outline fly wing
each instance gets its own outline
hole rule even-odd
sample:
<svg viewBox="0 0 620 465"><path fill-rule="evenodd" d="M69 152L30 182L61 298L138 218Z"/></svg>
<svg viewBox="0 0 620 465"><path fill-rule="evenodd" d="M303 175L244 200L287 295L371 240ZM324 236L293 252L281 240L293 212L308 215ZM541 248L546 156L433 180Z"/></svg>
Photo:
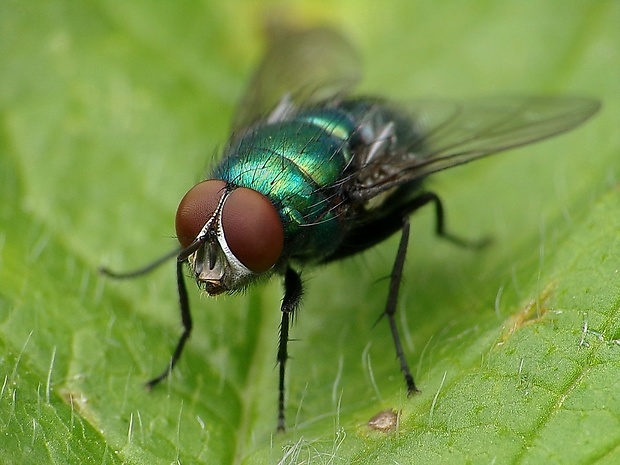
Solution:
<svg viewBox="0 0 620 465"><path fill-rule="evenodd" d="M317 28L304 31L290 31L277 34L251 79L239 106L233 125L233 132L253 124L270 113L283 98L288 98L294 104L309 103L329 99L343 93L353 87L361 78L360 60L354 49L344 37L334 30L326 28Z"/></svg>
<svg viewBox="0 0 620 465"><path fill-rule="evenodd" d="M369 199L384 191L417 179L421 179L433 173L512 148L532 143L566 132L581 124L599 110L600 102L589 98L564 96L560 97L508 97L467 101L459 103L432 101L423 101L413 104L407 112L411 118L412 132L405 146L386 151L376 157L360 171L358 178L372 181L365 181L359 192L361 198Z"/></svg>

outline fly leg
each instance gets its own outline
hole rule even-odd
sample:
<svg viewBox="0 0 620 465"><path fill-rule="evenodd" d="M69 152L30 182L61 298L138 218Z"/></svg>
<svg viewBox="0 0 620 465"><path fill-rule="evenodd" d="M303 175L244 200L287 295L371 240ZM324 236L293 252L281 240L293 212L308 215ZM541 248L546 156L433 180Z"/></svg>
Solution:
<svg viewBox="0 0 620 465"><path fill-rule="evenodd" d="M400 213L404 215L401 220L401 238L391 274L389 292L384 314L388 320L401 370L405 379L408 395L418 391L404 354L395 319L398 297L403 274L403 270L408 244L410 228L409 215L426 204L431 203L435 204L436 222L436 234L440 237L462 247L475 248L483 247L490 241L486 239L475 241L470 241L449 233L446 229L444 211L440 198L433 192L425 192L416 197L408 207Z"/></svg>
<svg viewBox="0 0 620 465"><path fill-rule="evenodd" d="M479 249L484 247L491 242L490 238L484 238L477 240L466 239L450 233L446 230L444 209L441 200L438 195L432 192L424 192L414 199L414 201L407 209L404 213L408 215L412 213L419 208L429 203L433 203L435 207L436 226L435 231L438 236L451 242L456 245L467 248L474 249Z"/></svg>
<svg viewBox="0 0 620 465"><path fill-rule="evenodd" d="M169 362L166 368L161 374L145 383L147 388L151 389L167 377L170 373L178 361L182 353L184 347L191 333L192 327L192 322L187 291L184 279L183 270L183 264L187 255L187 249L184 251L176 249L141 268L127 272L115 272L105 267L100 267L99 270L102 274L115 279L129 279L145 275L153 271L172 257L177 256L177 284L181 316L183 328L183 332L177 343L177 345Z"/></svg>
<svg viewBox="0 0 620 465"><path fill-rule="evenodd" d="M382 242L397 232L402 230L403 218L411 215L419 209L430 203L434 203L436 220L435 231L438 236L451 242L456 245L472 249L479 249L489 244L491 239L472 240L460 237L447 231L443 205L438 195L432 192L422 192L394 211L367 223L363 223L349 231L338 248L330 255L323 259L321 263L328 263L354 255L366 250Z"/></svg>
<svg viewBox="0 0 620 465"><path fill-rule="evenodd" d="M142 276L148 274L173 257L178 255L180 251L179 249L175 249L141 268L127 272L115 272L106 267L100 267L98 272L108 277L115 279L130 279Z"/></svg>
<svg viewBox="0 0 620 465"><path fill-rule="evenodd" d="M398 296L403 274L403 270L408 244L410 228L409 218L405 216L402 222L401 237L397 253L391 274L389 292L384 314L388 320L401 370L404 376L408 395L418 391L416 386L408 364L405 357L395 319L397 307Z"/></svg>
<svg viewBox="0 0 620 465"><path fill-rule="evenodd" d="M288 357L287 345L289 340L289 328L295 311L299 305L303 291L302 283L299 274L289 267L286 271L284 283L285 292L281 307L281 311L282 315L281 320L277 358L279 366L279 386L278 409L278 418L277 431L285 431L285 368Z"/></svg>
<svg viewBox="0 0 620 465"><path fill-rule="evenodd" d="M178 361L183 351L185 345L190 336L192 329L192 320L191 316L188 296L183 273L183 261L177 260L177 283L180 309L183 328L183 332L177 343L176 347L170 360L166 368L161 374L150 380L146 384L147 388L151 389L167 377L171 372Z"/></svg>

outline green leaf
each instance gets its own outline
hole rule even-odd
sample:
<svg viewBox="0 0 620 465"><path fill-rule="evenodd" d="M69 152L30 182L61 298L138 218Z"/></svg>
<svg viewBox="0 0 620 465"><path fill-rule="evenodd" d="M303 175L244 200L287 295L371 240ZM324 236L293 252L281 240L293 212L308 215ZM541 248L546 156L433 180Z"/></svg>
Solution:
<svg viewBox="0 0 620 465"><path fill-rule="evenodd" d="M620 203L616 182L620 156L620 31L620 3L613 1L413 1L299 2L285 10L275 2L52 2L4 2L0 8L0 427L0 462L9 464L330 463L617 463L620 458L620 271ZM140 280L114 282L97 274L102 263L120 270L135 268L175 247L173 217L179 199L204 173L225 141L234 108L262 48L262 28L274 17L305 25L329 23L344 31L359 48L367 69L362 91L404 100L425 97L457 98L501 94L577 94L601 98L605 107L597 118L566 136L437 175L428 183L445 200L450 229L466 236L493 236L493 245L481 252L458 249L433 237L431 211L416 213L399 312L407 356L422 392L407 399L386 323L375 324L385 304L386 284L396 244L393 239L356 259L304 272L307 293L292 332L287 395L288 433L276 436L277 371L275 365L281 286L277 279L242 296L207 299L190 286L195 329L177 370L163 385L148 393L142 383L163 369L180 332L173 263ZM372 429L367 421L383 410L399 413L393 432Z"/></svg>

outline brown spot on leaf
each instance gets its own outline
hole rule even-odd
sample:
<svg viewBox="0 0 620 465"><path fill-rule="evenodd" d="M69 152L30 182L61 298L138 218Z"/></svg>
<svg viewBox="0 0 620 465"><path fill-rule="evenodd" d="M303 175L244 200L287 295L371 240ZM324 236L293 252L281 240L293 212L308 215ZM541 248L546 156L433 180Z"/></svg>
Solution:
<svg viewBox="0 0 620 465"><path fill-rule="evenodd" d="M371 418L368 422L368 426L372 429L382 432L387 433L395 430L398 423L399 417L399 412L393 409L388 409L380 412Z"/></svg>
<svg viewBox="0 0 620 465"><path fill-rule="evenodd" d="M549 300L555 283L551 283L546 286L537 298L533 299L520 311L509 318L499 339L497 345L501 345L507 341L511 336L514 333L524 327L535 323L541 320L545 316L549 309Z"/></svg>

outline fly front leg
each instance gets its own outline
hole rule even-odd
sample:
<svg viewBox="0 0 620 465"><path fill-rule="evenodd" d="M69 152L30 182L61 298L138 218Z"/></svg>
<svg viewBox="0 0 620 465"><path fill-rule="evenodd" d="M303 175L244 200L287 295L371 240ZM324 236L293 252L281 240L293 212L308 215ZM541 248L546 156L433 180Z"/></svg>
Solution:
<svg viewBox="0 0 620 465"><path fill-rule="evenodd" d="M172 356L166 368L161 374L150 380L145 385L150 389L152 388L168 377L181 356L185 345L190 336L193 324L190 311L189 302L183 271L183 261L177 261L177 282L179 302L183 328L183 332L178 341Z"/></svg>
<svg viewBox="0 0 620 465"><path fill-rule="evenodd" d="M390 283L389 292L384 314L388 320L401 370L404 376L408 395L418 391L408 364L404 354L395 318L396 311L400 286L403 274L403 270L408 244L410 228L409 217L404 217L402 226L400 242L390 278Z"/></svg>
<svg viewBox="0 0 620 465"><path fill-rule="evenodd" d="M288 357L287 345L289 340L289 332L290 324L294 317L294 313L299 305L303 291L301 279L299 274L289 267L286 271L284 282L285 293L283 299L281 307L281 320L277 358L279 366L279 386L278 409L278 418L277 431L285 431L285 368Z"/></svg>

